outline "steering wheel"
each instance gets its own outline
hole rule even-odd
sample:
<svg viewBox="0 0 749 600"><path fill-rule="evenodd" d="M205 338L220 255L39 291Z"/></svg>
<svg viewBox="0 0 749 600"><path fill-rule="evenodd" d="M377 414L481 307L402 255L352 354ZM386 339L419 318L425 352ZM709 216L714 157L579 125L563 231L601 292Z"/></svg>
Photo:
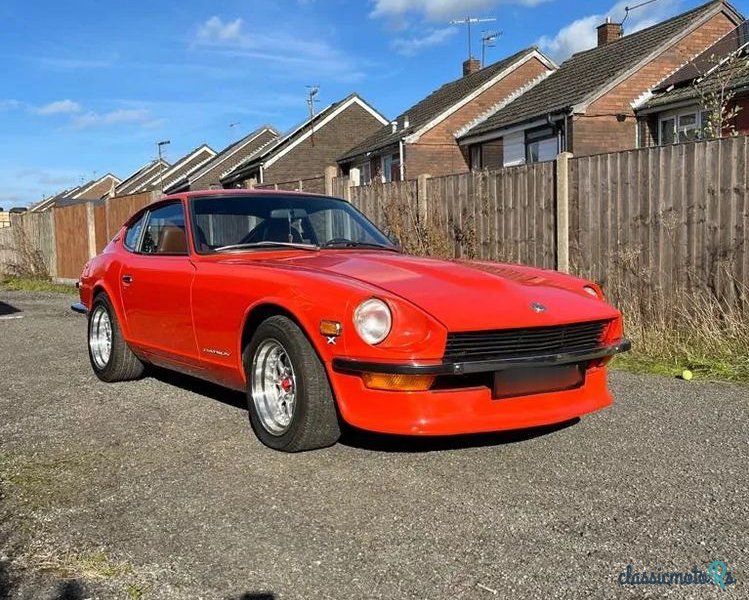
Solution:
<svg viewBox="0 0 749 600"><path fill-rule="evenodd" d="M353 243L353 240L346 238L333 238L333 239L326 241L323 245L327 246L328 245L342 244L349 243Z"/></svg>

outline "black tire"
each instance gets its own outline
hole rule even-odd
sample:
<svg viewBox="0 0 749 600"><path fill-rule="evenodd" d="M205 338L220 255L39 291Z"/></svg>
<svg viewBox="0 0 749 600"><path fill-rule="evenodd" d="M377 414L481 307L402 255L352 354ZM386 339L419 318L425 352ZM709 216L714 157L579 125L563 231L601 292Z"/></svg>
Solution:
<svg viewBox="0 0 749 600"><path fill-rule="evenodd" d="M341 433L334 399L325 369L310 342L297 324L285 316L277 315L264 320L258 327L244 353L244 366L248 381L247 396L250 423L260 442L273 449L286 452L298 452L326 447L336 443ZM274 341L281 345L291 363L296 381L294 410L286 430L281 433L271 433L264 425L253 399L253 363L259 348L266 341Z"/></svg>
<svg viewBox="0 0 749 600"><path fill-rule="evenodd" d="M144 371L144 364L136 357L123 338L115 312L108 298L105 293L99 293L95 298L89 313L87 335L87 343L90 362L96 376L102 381L109 382L129 381L140 378ZM104 364L100 359L95 359L91 344L92 330L95 325L95 320L100 311L105 311L109 319L111 330L111 348L108 359Z"/></svg>

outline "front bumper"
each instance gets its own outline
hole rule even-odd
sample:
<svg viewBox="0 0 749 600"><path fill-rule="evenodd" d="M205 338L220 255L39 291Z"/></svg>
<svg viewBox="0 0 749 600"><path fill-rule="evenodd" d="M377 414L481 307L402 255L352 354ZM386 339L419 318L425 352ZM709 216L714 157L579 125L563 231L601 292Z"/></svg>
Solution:
<svg viewBox="0 0 749 600"><path fill-rule="evenodd" d="M375 373L421 375L459 375L498 371L521 367L541 367L584 362L603 358L631 350L631 340L623 339L614 344L590 350L524 357L482 361L474 361L441 363L395 363L364 361L352 359L338 358L333 359L333 368L336 372L350 374Z"/></svg>
<svg viewBox="0 0 749 600"><path fill-rule="evenodd" d="M598 360L631 349L631 341L624 339L614 344L587 352L569 353L496 361L427 364L421 363L377 363L336 358L331 365L331 380L341 415L346 422L358 428L385 433L413 435L451 435L488 432L536 427L563 422L601 409L611 404L613 399L607 386L606 369ZM484 386L409 392L368 389L363 382L361 372L377 372L413 374L458 375L510 369L516 367L548 366L587 361L593 363L586 371L584 385L573 389L495 399L490 388Z"/></svg>

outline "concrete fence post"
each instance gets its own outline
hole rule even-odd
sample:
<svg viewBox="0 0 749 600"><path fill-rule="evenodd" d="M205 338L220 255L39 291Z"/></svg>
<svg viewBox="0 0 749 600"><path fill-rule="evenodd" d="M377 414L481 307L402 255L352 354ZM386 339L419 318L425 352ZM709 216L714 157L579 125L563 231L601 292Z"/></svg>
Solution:
<svg viewBox="0 0 749 600"><path fill-rule="evenodd" d="M325 195L332 196L334 192L333 187L333 182L337 175L338 171L337 166L333 165L327 166L324 171L325 189Z"/></svg>
<svg viewBox="0 0 749 600"><path fill-rule="evenodd" d="M351 202L352 194L352 188L355 186L351 177L345 177L344 180L344 198L346 201Z"/></svg>
<svg viewBox="0 0 749 600"><path fill-rule="evenodd" d="M49 222L47 226L50 236L49 275L53 280L57 278L58 272L57 239L57 235L54 214L54 209L52 210L48 210L41 215L45 215Z"/></svg>
<svg viewBox="0 0 749 600"><path fill-rule="evenodd" d="M420 174L417 179L417 208L419 221L423 224L427 223L428 213L428 182L431 176L428 174Z"/></svg>
<svg viewBox="0 0 749 600"><path fill-rule="evenodd" d="M561 152L556 159L556 267L559 272L569 273L570 268L569 261L569 161L574 155L568 152Z"/></svg>
<svg viewBox="0 0 749 600"><path fill-rule="evenodd" d="M95 211L93 202L86 202L86 209L87 230L88 242L88 255L90 259L97 255L96 242L96 232Z"/></svg>

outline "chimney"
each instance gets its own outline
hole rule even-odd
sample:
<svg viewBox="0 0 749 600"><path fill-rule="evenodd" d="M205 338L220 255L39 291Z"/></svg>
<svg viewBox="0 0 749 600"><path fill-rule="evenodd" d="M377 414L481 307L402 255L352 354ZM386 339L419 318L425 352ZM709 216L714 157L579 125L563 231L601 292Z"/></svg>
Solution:
<svg viewBox="0 0 749 600"><path fill-rule="evenodd" d="M396 122L395 120L390 122L392 133L396 133L397 131L397 120Z"/></svg>
<svg viewBox="0 0 749 600"><path fill-rule="evenodd" d="M410 123L409 116L406 114L404 117L403 127L404 129L408 129L410 127Z"/></svg>
<svg viewBox="0 0 749 600"><path fill-rule="evenodd" d="M473 57L471 57L463 62L463 77L476 72L481 70L481 62Z"/></svg>
<svg viewBox="0 0 749 600"><path fill-rule="evenodd" d="M622 37L622 25L619 23L612 23L610 17L607 17L605 22L597 27L598 39L598 47L605 45Z"/></svg>

